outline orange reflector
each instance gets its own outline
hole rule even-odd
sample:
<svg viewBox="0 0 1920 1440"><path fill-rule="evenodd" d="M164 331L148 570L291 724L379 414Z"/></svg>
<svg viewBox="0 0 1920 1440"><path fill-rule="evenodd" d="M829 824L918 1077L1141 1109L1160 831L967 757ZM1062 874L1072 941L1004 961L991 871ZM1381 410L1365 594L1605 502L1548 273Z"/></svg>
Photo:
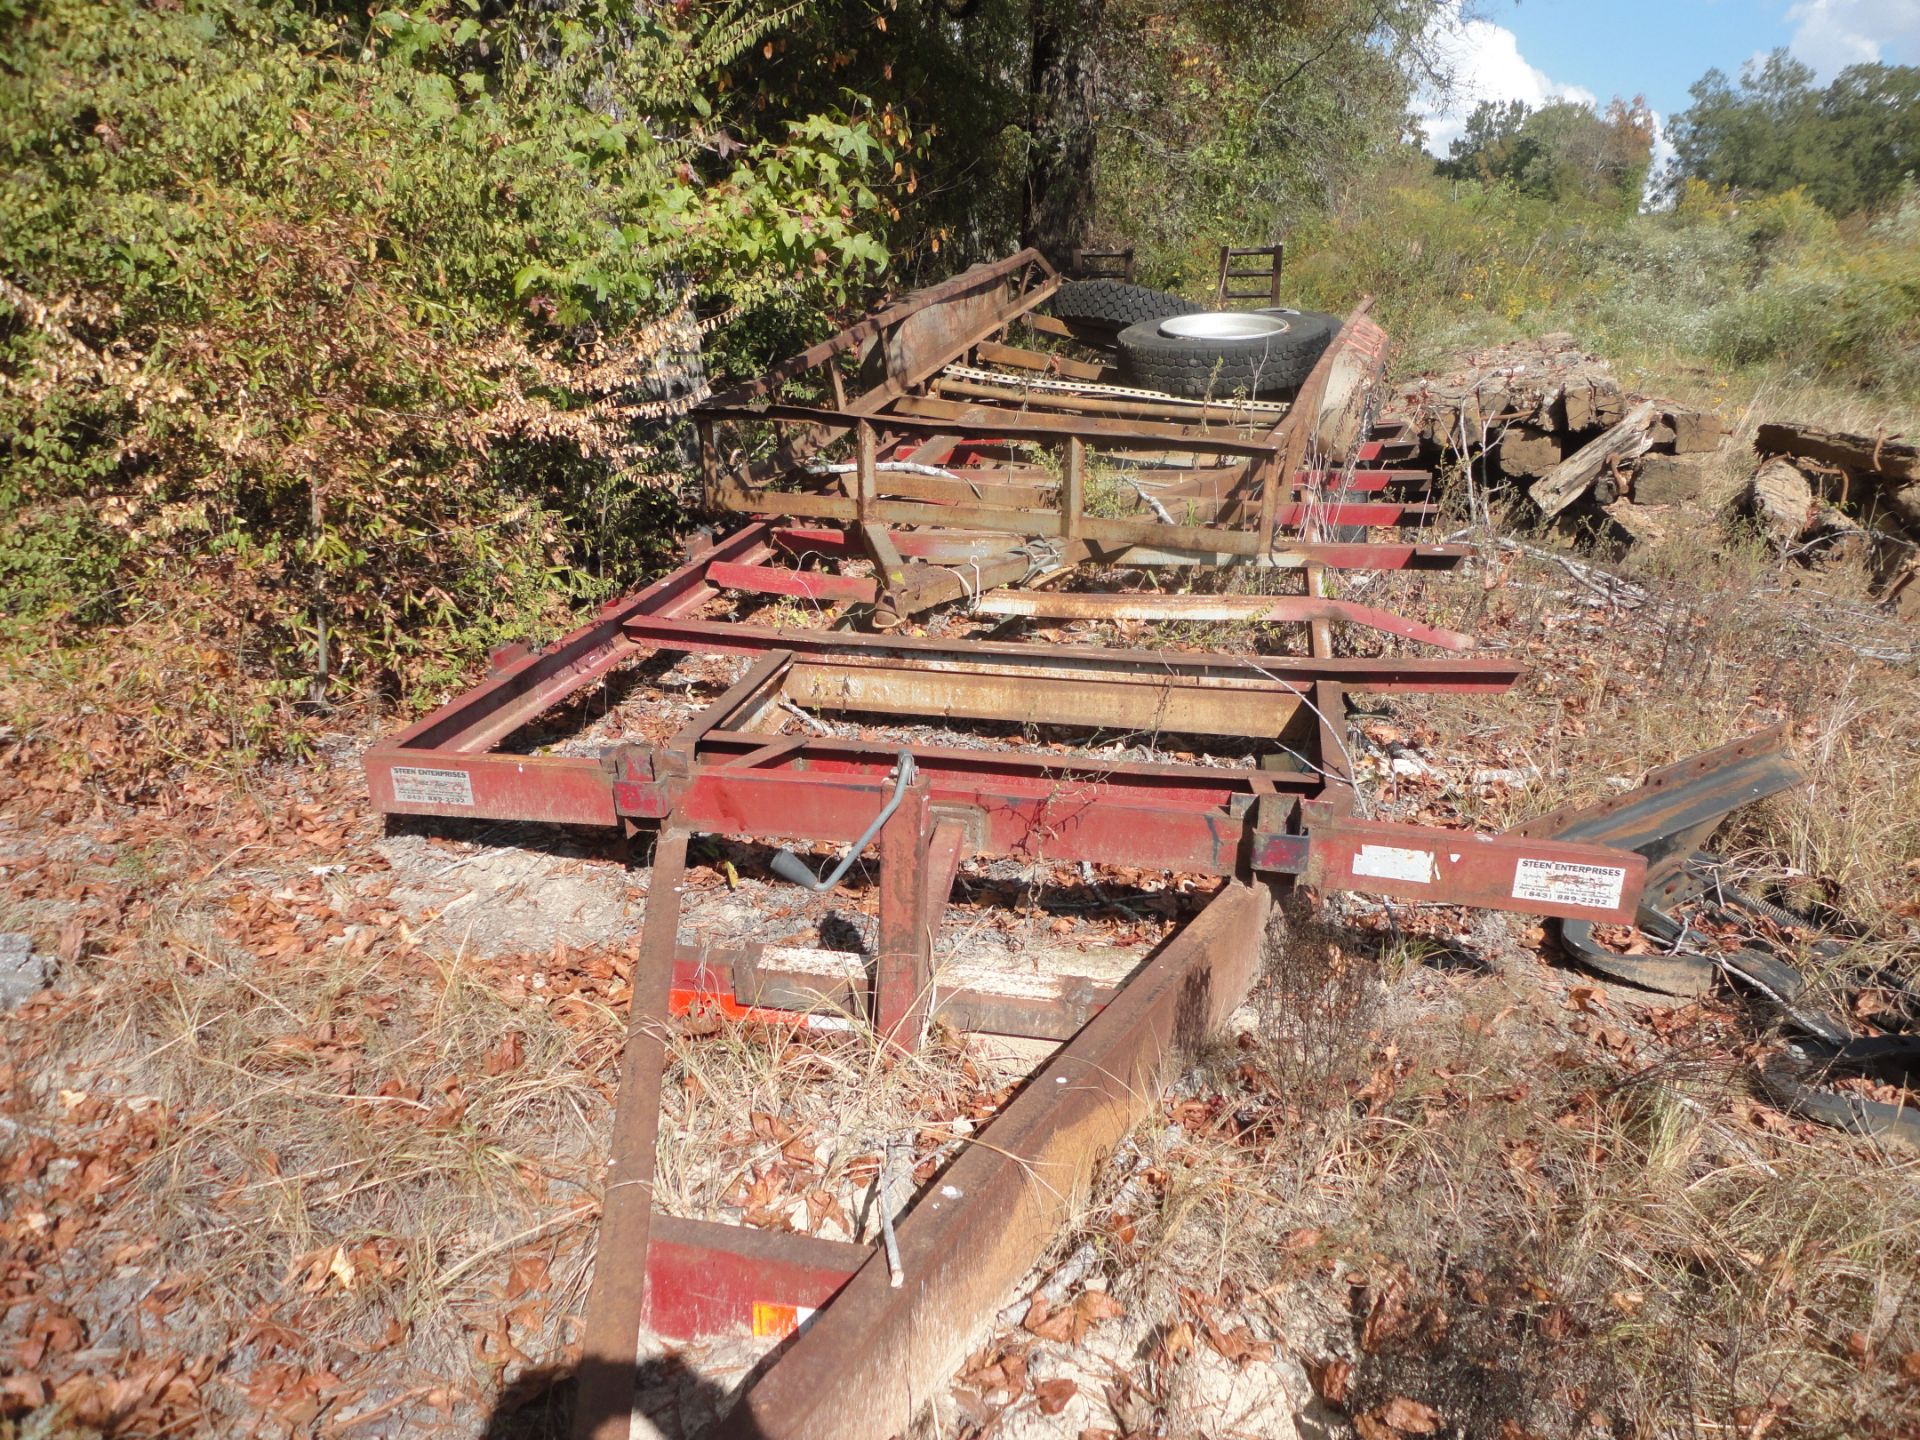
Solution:
<svg viewBox="0 0 1920 1440"><path fill-rule="evenodd" d="M752 1305L751 1329L753 1336L763 1338L783 1338L794 1333L798 1327L800 1319L799 1307L787 1305L755 1301Z"/></svg>

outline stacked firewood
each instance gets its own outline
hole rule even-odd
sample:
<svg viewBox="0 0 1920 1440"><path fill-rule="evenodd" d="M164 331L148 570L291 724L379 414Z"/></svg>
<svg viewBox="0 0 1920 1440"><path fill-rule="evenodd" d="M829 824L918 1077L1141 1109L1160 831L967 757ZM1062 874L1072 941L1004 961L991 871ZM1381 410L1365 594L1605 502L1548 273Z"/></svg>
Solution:
<svg viewBox="0 0 1920 1440"><path fill-rule="evenodd" d="M1422 377L1405 387L1395 411L1413 425L1429 452L1485 463L1487 476L1523 485L1543 515L1555 515L1590 493L1604 505L1628 493L1637 504L1667 504L1698 498L1702 481L1700 457L1718 451L1725 433L1717 415L1677 405L1640 399L1624 391L1604 361L1579 349L1568 335L1549 335L1537 341L1517 342L1468 354L1460 367L1443 375Z"/></svg>

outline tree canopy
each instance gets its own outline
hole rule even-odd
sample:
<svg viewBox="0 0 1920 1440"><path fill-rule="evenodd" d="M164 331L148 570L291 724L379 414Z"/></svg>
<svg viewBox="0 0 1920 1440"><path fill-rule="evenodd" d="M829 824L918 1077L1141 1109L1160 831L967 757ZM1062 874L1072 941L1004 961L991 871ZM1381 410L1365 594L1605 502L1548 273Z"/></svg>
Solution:
<svg viewBox="0 0 1920 1440"><path fill-rule="evenodd" d="M1455 178L1509 184L1520 192L1560 202L1577 200L1614 208L1635 206L1641 198L1651 157L1655 124L1643 97L1628 103L1615 99L1603 116L1584 104L1562 100L1534 110L1521 101L1483 102L1470 114L1463 135L1451 143L1448 158L1438 166L1442 174Z"/></svg>
<svg viewBox="0 0 1920 1440"><path fill-rule="evenodd" d="M1781 49L1745 67L1736 85L1719 69L1710 70L1691 88L1692 106L1674 117L1671 130L1679 175L1747 194L1773 194L1800 187L1829 213L1841 216L1886 205L1920 165L1920 67L1865 64L1850 67L1820 88L1813 71Z"/></svg>

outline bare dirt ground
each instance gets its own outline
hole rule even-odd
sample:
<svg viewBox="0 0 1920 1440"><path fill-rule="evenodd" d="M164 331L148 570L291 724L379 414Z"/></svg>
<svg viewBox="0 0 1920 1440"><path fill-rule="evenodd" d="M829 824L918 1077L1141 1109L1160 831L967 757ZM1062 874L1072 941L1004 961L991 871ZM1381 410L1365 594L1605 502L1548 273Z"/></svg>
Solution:
<svg viewBox="0 0 1920 1440"><path fill-rule="evenodd" d="M130 805L77 786L28 734L0 738L0 931L25 931L60 963L56 983L0 1019L0 1435L528 1436L564 1434L567 1362L581 1329L617 1052L648 879L599 837L524 826L382 826L366 807L355 734L263 776L191 779ZM1170 1081L1157 1115L1128 1140L1078 1218L991 1325L926 1424L929 1435L1106 1440L1124 1436L1913 1436L1920 1422L1920 1162L1781 1114L1752 1082L1768 1023L1727 994L1685 1002L1605 984L1566 966L1540 928L1521 920L1347 897L1276 929L1264 982L1216 1050ZM1464 576L1375 578L1354 596L1470 630L1527 658L1532 675L1508 697L1370 703L1349 729L1370 804L1384 814L1491 827L1634 783L1650 767L1783 718L1811 785L1742 816L1723 845L1757 887L1821 913L1852 941L1834 960L1785 935L1828 1003L1869 1027L1912 1028L1920 1012L1920 740L1912 633L1868 613L1845 574L1808 574L1677 525L1678 539L1635 555L1625 588L1551 552L1492 543ZM1034 1054L948 1036L912 1064L893 1063L857 1028L796 1032L696 1015L676 1033L661 1151L661 1203L681 1213L864 1239L876 1223L874 1184L884 1141L905 1138L921 1181L1004 1101ZM946 920L942 964L1119 976L1205 898L1192 879L974 863ZM686 935L859 952L872 938L867 881L814 901L769 881L764 848L711 841L695 851ZM661 1434L699 1434L758 1356L747 1341L664 1349L649 1406ZM688 714L731 676L718 669L668 678Z"/></svg>

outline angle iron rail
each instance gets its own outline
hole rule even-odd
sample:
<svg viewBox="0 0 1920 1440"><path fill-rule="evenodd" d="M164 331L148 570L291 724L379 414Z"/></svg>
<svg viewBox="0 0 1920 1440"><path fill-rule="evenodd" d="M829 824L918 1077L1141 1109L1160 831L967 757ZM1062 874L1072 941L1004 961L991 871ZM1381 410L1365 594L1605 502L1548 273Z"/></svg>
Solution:
<svg viewBox="0 0 1920 1440"><path fill-rule="evenodd" d="M903 1282L894 1285L885 1260L875 1254L793 1340L717 1428L715 1436L764 1440L832 1435L842 1440L884 1440L906 1430L918 1405L944 1383L972 1340L976 1318L1001 1303L1085 1194L1100 1158L1127 1133L1152 1103L1161 1070L1174 1055L1197 1047L1223 1023L1246 994L1258 969L1272 901L1266 888L1232 883L1167 943L1111 1002L1082 1029L932 1183L898 1227Z"/></svg>

